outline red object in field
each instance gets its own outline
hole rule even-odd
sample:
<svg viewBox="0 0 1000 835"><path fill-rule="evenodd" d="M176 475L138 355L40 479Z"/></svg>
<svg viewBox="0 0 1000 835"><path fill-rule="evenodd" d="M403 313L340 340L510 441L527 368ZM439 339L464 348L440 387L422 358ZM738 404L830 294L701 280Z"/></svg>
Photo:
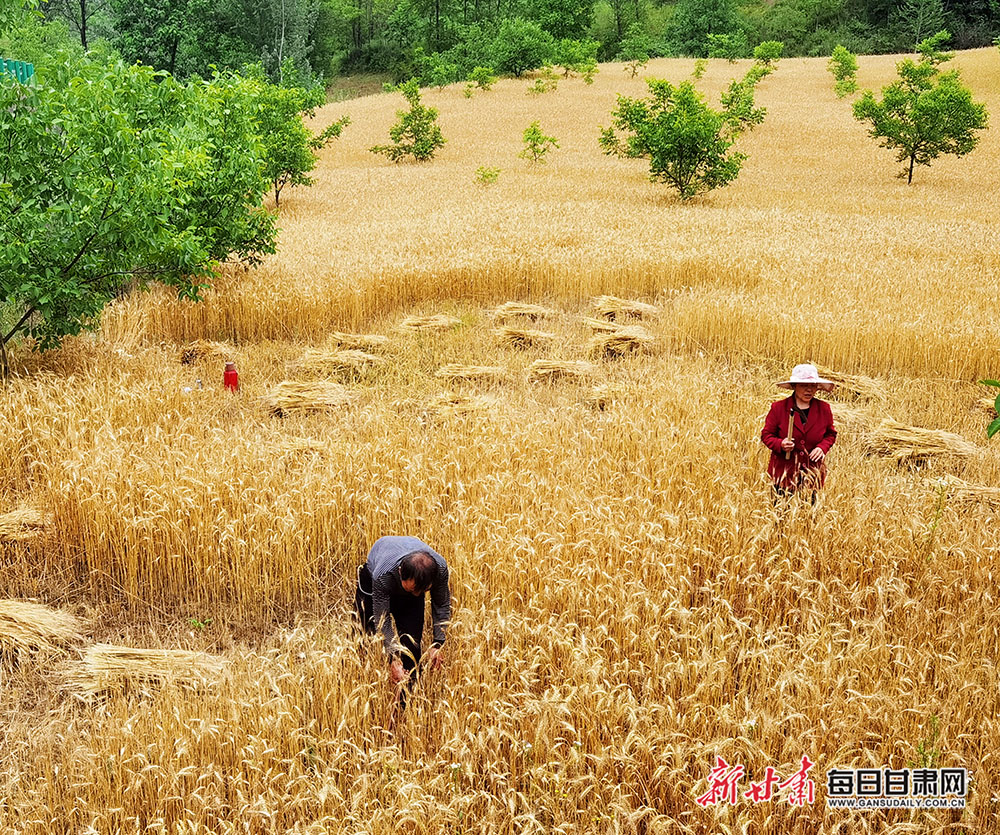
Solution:
<svg viewBox="0 0 1000 835"><path fill-rule="evenodd" d="M234 362L226 362L224 373L224 387L229 390L235 392L239 390L239 376Z"/></svg>

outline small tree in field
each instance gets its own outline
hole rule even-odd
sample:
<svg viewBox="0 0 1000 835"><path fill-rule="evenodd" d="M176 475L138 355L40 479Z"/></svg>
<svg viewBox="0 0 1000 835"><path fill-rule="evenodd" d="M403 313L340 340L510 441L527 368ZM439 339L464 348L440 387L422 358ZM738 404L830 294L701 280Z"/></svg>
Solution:
<svg viewBox="0 0 1000 835"><path fill-rule="evenodd" d="M410 104L410 111L397 111L398 122L389 130L393 145L373 146L369 149L372 153L385 155L394 162L398 162L407 156L412 156L415 161L426 161L432 159L436 152L446 142L437 123L438 110L422 106L417 79L411 79L398 88Z"/></svg>
<svg viewBox="0 0 1000 835"><path fill-rule="evenodd" d="M723 58L732 63L746 55L749 50L745 33L741 31L737 33L715 34L707 34L707 49L709 58Z"/></svg>
<svg viewBox="0 0 1000 835"><path fill-rule="evenodd" d="M938 66L953 57L939 49L951 36L943 31L918 45L919 61L908 58L897 64L899 80L882 89L882 100L878 101L871 91L866 91L853 108L856 120L870 122L869 135L881 141L881 146L897 150L897 161L908 163L898 176L911 183L915 165L928 165L941 154L965 155L975 148L979 140L975 132L987 128L988 120L985 105L973 101L971 91L961 83L958 70L942 73Z"/></svg>
<svg viewBox="0 0 1000 835"><path fill-rule="evenodd" d="M839 99L847 95L856 91L857 87L856 75L858 67L856 56L843 46L839 44L834 50L828 63L828 67L835 80L834 90Z"/></svg>
<svg viewBox="0 0 1000 835"><path fill-rule="evenodd" d="M619 95L617 108L612 113L613 126L603 130L599 141L605 153L630 158L648 158L650 162L650 180L667 183L676 190L682 200L727 185L737 177L746 156L731 149L739 133L739 121L727 112L712 110L690 80L675 86L664 80L647 79L650 95L648 99L630 99Z"/></svg>
<svg viewBox="0 0 1000 835"><path fill-rule="evenodd" d="M654 47L641 24L633 23L626 32L626 36L620 43L616 60L625 62L625 69L633 79L648 63Z"/></svg>
<svg viewBox="0 0 1000 835"><path fill-rule="evenodd" d="M529 159L534 163L546 163L545 157L550 149L559 147L557 140L553 137L545 135L541 130L539 121L535 121L523 132L524 149L519 153L520 157Z"/></svg>

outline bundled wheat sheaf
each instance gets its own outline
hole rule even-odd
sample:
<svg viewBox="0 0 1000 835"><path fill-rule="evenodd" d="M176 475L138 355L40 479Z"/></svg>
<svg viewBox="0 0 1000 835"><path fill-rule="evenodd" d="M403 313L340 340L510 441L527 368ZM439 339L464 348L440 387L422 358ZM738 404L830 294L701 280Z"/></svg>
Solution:
<svg viewBox="0 0 1000 835"><path fill-rule="evenodd" d="M620 386L614 386L606 384L600 384L595 386L588 392L584 396L582 400L583 404L597 411L603 411L607 409L617 400L624 396L626 392L624 388Z"/></svg>
<svg viewBox="0 0 1000 835"><path fill-rule="evenodd" d="M47 518L40 512L33 509L19 509L0 515L0 542L14 542L30 540L38 536L44 532L47 526Z"/></svg>
<svg viewBox="0 0 1000 835"><path fill-rule="evenodd" d="M592 356L601 356L614 357L636 352L649 352L654 341L652 335L644 328L640 326L625 326L612 331L598 333L593 336L588 344L588 349Z"/></svg>
<svg viewBox="0 0 1000 835"><path fill-rule="evenodd" d="M224 658L204 653L169 649L143 649L105 644L97 644L87 649L81 661L67 673L65 682L68 689L80 696L88 698L112 692L143 691L170 683L189 688L199 688L217 680L225 666Z"/></svg>
<svg viewBox="0 0 1000 835"><path fill-rule="evenodd" d="M389 337L379 334L356 334L334 331L329 334L326 340L328 344L344 349L350 349L370 352L383 350L389 345Z"/></svg>
<svg viewBox="0 0 1000 835"><path fill-rule="evenodd" d="M590 329L592 333L614 333L626 326L618 322L605 319L600 319L592 317L583 317L583 323Z"/></svg>
<svg viewBox="0 0 1000 835"><path fill-rule="evenodd" d="M424 403L421 415L422 419L428 420L479 413L494 409L497 405L497 401L494 397L465 395L449 393L442 393L432 398Z"/></svg>
<svg viewBox="0 0 1000 835"><path fill-rule="evenodd" d="M886 418L867 435L866 442L867 449L870 453L895 459L899 461L925 459L935 456L969 457L978 453L978 448L959 435L947 431L908 426L888 418Z"/></svg>
<svg viewBox="0 0 1000 835"><path fill-rule="evenodd" d="M542 305L511 301L498 306L493 313L494 317L501 322L515 318L525 318L533 321L553 315L555 311Z"/></svg>
<svg viewBox="0 0 1000 835"><path fill-rule="evenodd" d="M401 321L399 327L404 330L413 332L434 331L444 331L455 327L461 324L461 320L453 316L441 314L434 315L412 316L407 317Z"/></svg>
<svg viewBox="0 0 1000 835"><path fill-rule="evenodd" d="M573 380L582 380L594 376L597 370L593 364L585 361L537 360L528 367L528 382L548 382L562 379Z"/></svg>
<svg viewBox="0 0 1000 835"><path fill-rule="evenodd" d="M50 654L82 639L83 626L81 621L72 614L41 604L14 600L0 600L0 656L20 657L30 653Z"/></svg>
<svg viewBox="0 0 1000 835"><path fill-rule="evenodd" d="M323 411L344 407L352 401L353 395L349 390L339 384L327 382L313 382L285 381L278 384L261 399L264 404L272 413L279 416L298 411Z"/></svg>
<svg viewBox="0 0 1000 835"><path fill-rule="evenodd" d="M555 341L555 334L545 331L505 326L498 331L498 337L501 344L516 348L547 347Z"/></svg>
<svg viewBox="0 0 1000 835"><path fill-rule="evenodd" d="M458 364L449 364L438 369L435 374L437 378L452 382L475 382L489 384L497 384L509 378L505 369L494 366L466 366Z"/></svg>
<svg viewBox="0 0 1000 835"><path fill-rule="evenodd" d="M659 308L653 305L636 300L621 298L609 295L603 295L593 299L592 304L599 314L609 319L619 320L633 318L641 319L654 316L659 313Z"/></svg>
<svg viewBox="0 0 1000 835"><path fill-rule="evenodd" d="M182 347L179 356L181 364L191 364L208 359L216 359L224 361L230 361L235 359L237 355L236 348L232 344L205 340L198 340Z"/></svg>
<svg viewBox="0 0 1000 835"><path fill-rule="evenodd" d="M836 426L838 430L845 427L856 428L862 428L870 424L872 420L870 412L865 409L860 407L847 405L839 402L832 402L830 403Z"/></svg>
<svg viewBox="0 0 1000 835"><path fill-rule="evenodd" d="M1000 507L1000 487L974 484L949 474L931 485L936 488L940 486L947 490L949 498L960 503L983 504L993 507Z"/></svg>
<svg viewBox="0 0 1000 835"><path fill-rule="evenodd" d="M386 359L359 349L345 349L330 351L319 349L312 349L305 352L299 360L294 363L291 370L299 373L328 374L333 374L345 372L358 372L387 365Z"/></svg>
<svg viewBox="0 0 1000 835"><path fill-rule="evenodd" d="M817 369L821 377L829 380L837 385L836 393L840 394L846 392L860 399L868 399L881 400L885 398L885 385L870 377L858 375L851 375L835 371L817 364Z"/></svg>

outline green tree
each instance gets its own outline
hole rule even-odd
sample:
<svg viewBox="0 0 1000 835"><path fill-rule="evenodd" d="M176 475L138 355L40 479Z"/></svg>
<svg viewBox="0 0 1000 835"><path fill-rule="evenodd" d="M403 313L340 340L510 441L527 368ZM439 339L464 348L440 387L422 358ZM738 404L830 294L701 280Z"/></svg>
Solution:
<svg viewBox="0 0 1000 835"><path fill-rule="evenodd" d="M906 177L911 184L915 165L928 165L941 154L966 155L975 148L979 140L976 132L987 128L988 120L985 105L973 101L971 91L962 84L958 70L942 73L939 66L952 56L939 50L950 36L943 31L918 44L919 60L908 58L896 64L899 80L883 88L881 101L877 100L872 91L866 91L853 107L855 118L870 123L869 136L881 140L880 145L897 151L897 161L908 163L898 177Z"/></svg>
<svg viewBox="0 0 1000 835"><path fill-rule="evenodd" d="M678 54L697 57L707 57L708 34L713 33L718 35L734 33L737 29L737 24L734 6L732 0L679 0L675 8L670 34L671 41Z"/></svg>
<svg viewBox="0 0 1000 835"><path fill-rule="evenodd" d="M106 60L92 61L68 55L37 74L35 83L25 87L0 77L0 146L6 150L0 172L0 227L4 232L4 246L0 247L0 304L10 315L0 334L0 366L7 373L6 345L19 334L28 333L43 350L93 324L108 301L126 291L156 281L172 285L184 296L197 298L216 261L235 253L249 262L274 248L274 221L258 207L266 184L260 170L257 142L236 85L202 83L188 88L149 68Z"/></svg>
<svg viewBox="0 0 1000 835"><path fill-rule="evenodd" d="M626 62L625 70L630 73L631 77L635 78L641 69L647 65L653 51L653 45L642 24L634 23L629 28L625 36L620 43L616 60Z"/></svg>
<svg viewBox="0 0 1000 835"><path fill-rule="evenodd" d="M896 10L894 22L900 33L902 42L908 47L921 42L944 28L945 24L945 12L942 0L902 0Z"/></svg>
<svg viewBox="0 0 1000 835"><path fill-rule="evenodd" d="M489 91L498 79L491 67L476 66L468 75L468 80L474 84L478 89L485 91Z"/></svg>
<svg viewBox="0 0 1000 835"><path fill-rule="evenodd" d="M739 121L729 113L712 109L689 80L675 86L666 80L648 79L649 98L633 99L619 96L617 108L612 112L612 128L602 129L600 144L606 153L628 158L648 158L650 162L650 180L666 183L675 189L683 201L735 181L746 156L732 149L739 132Z"/></svg>
<svg viewBox="0 0 1000 835"><path fill-rule="evenodd" d="M554 63L564 68L564 76L568 77L573 73L581 75L588 84L593 83L593 78L597 71L597 53L600 45L597 41L589 40L562 39L556 43L554 55Z"/></svg>
<svg viewBox="0 0 1000 835"><path fill-rule="evenodd" d="M765 108L755 106L755 98L756 86L763 76L758 65L754 65L742 79L732 81L726 91L721 94L720 101L723 107L723 111L731 125L731 129L734 134L741 133L763 123L766 113Z"/></svg>
<svg viewBox="0 0 1000 835"><path fill-rule="evenodd" d="M389 130L392 145L372 146L369 150L373 153L385 155L394 162L398 162L407 156L412 156L417 162L431 160L438 149L445 144L437 119L438 113L437 109L427 107L422 104L417 79L411 79L398 88L410 105L410 111L397 111L398 122Z"/></svg>
<svg viewBox="0 0 1000 835"><path fill-rule="evenodd" d="M856 75L858 67L856 56L842 45L838 45L834 50L828 63L828 67L835 80L834 90L837 96L841 98L857 90L857 84Z"/></svg>
<svg viewBox="0 0 1000 835"><path fill-rule="evenodd" d="M545 135L540 128L540 121L534 121L523 133L524 148L518 155L537 164L546 162L545 158L550 149L559 147L557 140L553 137Z"/></svg>
<svg viewBox="0 0 1000 835"><path fill-rule="evenodd" d="M783 42L777 41L766 41L759 44L753 50L753 59L759 64L769 73L773 71L774 67L782 56L784 50L784 46Z"/></svg>
<svg viewBox="0 0 1000 835"><path fill-rule="evenodd" d="M493 60L489 63L502 73L509 73L519 78L525 72L550 63L554 56L555 42L552 36L546 32L534 21L521 18L504 19L497 29L491 48Z"/></svg>
<svg viewBox="0 0 1000 835"><path fill-rule="evenodd" d="M736 33L717 34L711 33L707 35L707 49L709 58L723 58L733 63L739 58L744 57L749 50L745 34L741 31Z"/></svg>

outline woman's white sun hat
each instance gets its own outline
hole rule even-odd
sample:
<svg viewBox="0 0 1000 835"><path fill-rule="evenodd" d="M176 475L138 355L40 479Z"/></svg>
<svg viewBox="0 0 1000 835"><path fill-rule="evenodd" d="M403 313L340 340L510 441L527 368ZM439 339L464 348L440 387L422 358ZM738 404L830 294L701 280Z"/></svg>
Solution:
<svg viewBox="0 0 1000 835"><path fill-rule="evenodd" d="M817 368L811 364L801 364L794 367L790 379L785 381L778 382L777 386L791 390L795 384L815 384L821 389L828 392L833 390L836 384L819 376Z"/></svg>

